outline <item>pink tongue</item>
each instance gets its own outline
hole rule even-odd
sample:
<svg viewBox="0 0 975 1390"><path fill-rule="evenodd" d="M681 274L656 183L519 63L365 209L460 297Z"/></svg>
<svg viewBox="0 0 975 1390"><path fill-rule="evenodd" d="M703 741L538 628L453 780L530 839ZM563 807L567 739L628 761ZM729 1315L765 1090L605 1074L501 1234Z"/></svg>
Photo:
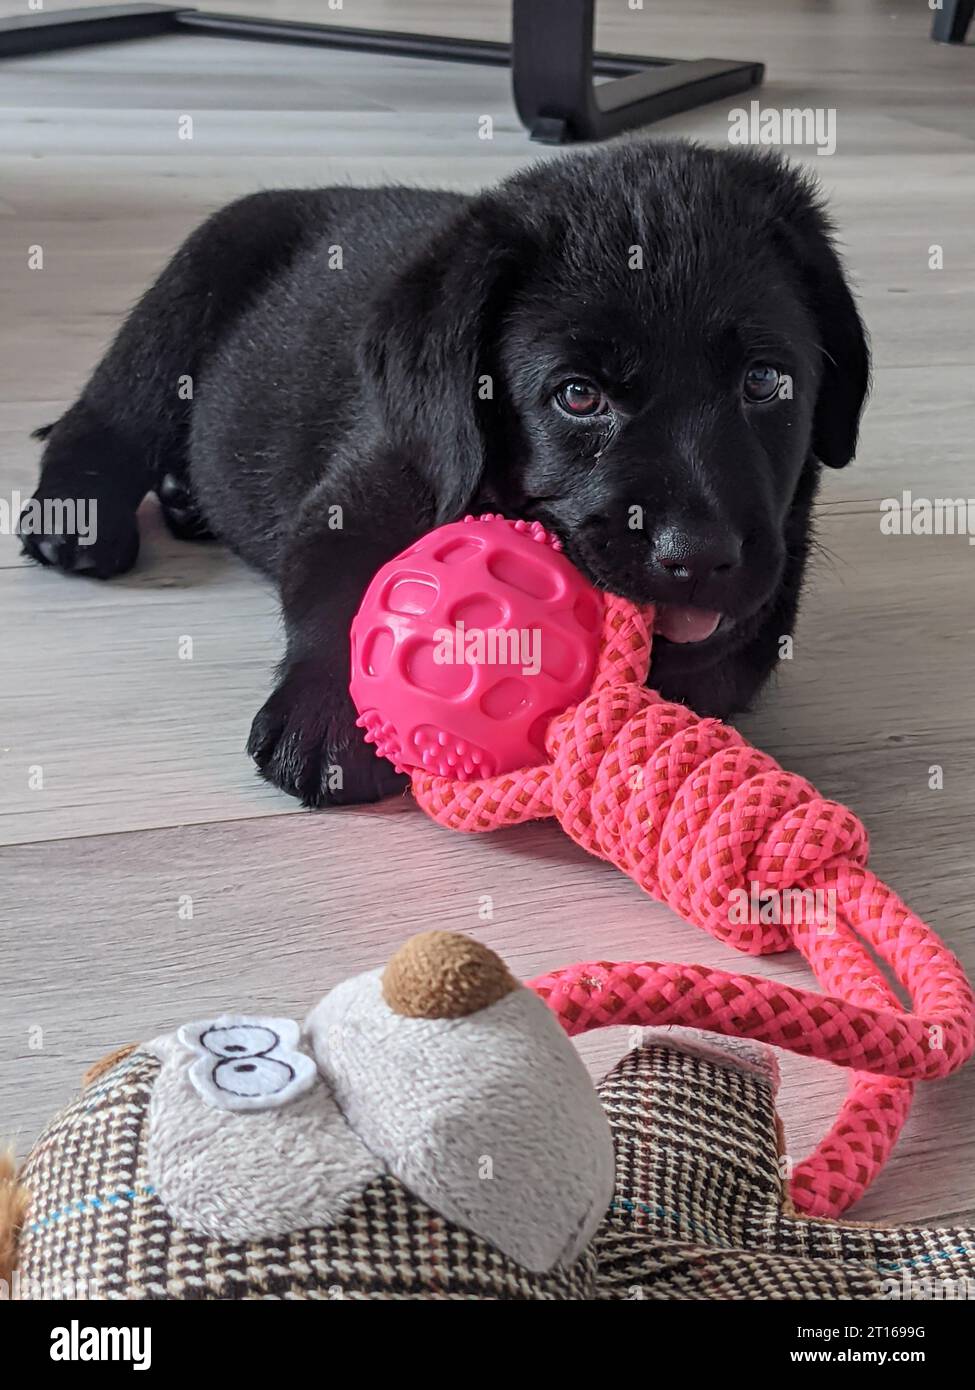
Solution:
<svg viewBox="0 0 975 1390"><path fill-rule="evenodd" d="M660 605L655 608L654 631L674 643L683 644L699 642L709 637L717 628L722 615L718 612L677 605Z"/></svg>

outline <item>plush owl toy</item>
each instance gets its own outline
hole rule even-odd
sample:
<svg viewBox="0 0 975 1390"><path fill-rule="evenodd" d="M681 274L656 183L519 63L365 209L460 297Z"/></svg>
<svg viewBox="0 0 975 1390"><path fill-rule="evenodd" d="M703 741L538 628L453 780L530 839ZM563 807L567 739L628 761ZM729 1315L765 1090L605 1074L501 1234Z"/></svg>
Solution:
<svg viewBox="0 0 975 1390"><path fill-rule="evenodd" d="M20 1296L191 1298L395 1296L430 1293L526 1297L581 1295L593 1271L588 1246L613 1197L614 1159L609 1125L583 1063L553 1015L484 945L460 935L432 933L412 938L385 967L343 982L314 1007L305 1021L229 1013L183 1025L172 1033L105 1059L88 1074L83 1095L40 1137L19 1178L29 1208L17 1243Z"/></svg>
<svg viewBox="0 0 975 1390"><path fill-rule="evenodd" d="M195 1021L149 1043L116 1051L89 1071L80 1097L47 1126L20 1171L0 1170L0 1291L18 1299L678 1299L912 1297L888 1286L938 1249L940 1275L975 1279L971 1231L883 1231L801 1219L789 1208L773 1053L761 1044L677 1030L650 1030L597 1089L555 1016L487 947L467 937L435 931L410 939L384 967L341 983L314 1006L305 1021L233 1012Z"/></svg>

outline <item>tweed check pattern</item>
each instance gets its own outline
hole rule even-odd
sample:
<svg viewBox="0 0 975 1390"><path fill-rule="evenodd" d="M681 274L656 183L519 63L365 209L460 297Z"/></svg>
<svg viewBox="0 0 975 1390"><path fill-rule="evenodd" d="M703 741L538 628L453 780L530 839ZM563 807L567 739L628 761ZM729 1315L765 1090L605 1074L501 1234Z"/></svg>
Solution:
<svg viewBox="0 0 975 1390"><path fill-rule="evenodd" d="M618 1169L613 1206L594 1243L598 1266L597 1299L705 1300L968 1299L975 1297L975 1231L965 1228L878 1228L807 1219L789 1209L783 1177L789 1162L779 1151L773 1092L768 1078L674 1046L663 1040L637 1048L620 1061L598 1088L613 1131Z"/></svg>
<svg viewBox="0 0 975 1390"><path fill-rule="evenodd" d="M331 1229L305 1229L264 1241L231 1243L200 1237L177 1226L148 1184L145 1154L149 1098L160 1063L140 1051L115 1065L54 1120L37 1142L21 1174L32 1198L20 1243L14 1297L174 1300L617 1300L862 1299L975 1297L975 1231L964 1229L883 1229L804 1219L787 1206L771 1076L706 1048L697 1048L662 1034L622 1058L598 1089L613 1132L616 1161L615 1198L588 1251L571 1269L533 1275L480 1239L445 1220L390 1177L371 1182L341 1222Z"/></svg>
<svg viewBox="0 0 975 1390"><path fill-rule="evenodd" d="M373 1180L334 1227L301 1229L282 1237L238 1243L210 1239L178 1227L149 1184L147 1157L149 1097L161 1064L152 1056L138 1051L112 1069L53 1121L34 1146L20 1177L31 1193L31 1205L19 1243L17 1297L28 1298L227 1300L253 1299L510 1300L577 1300L592 1296L595 1260L589 1251L569 1269L534 1275L483 1240L442 1217L391 1176Z"/></svg>
<svg viewBox="0 0 975 1390"><path fill-rule="evenodd" d="M942 1077L964 1064L975 1048L975 998L958 960L892 890L867 869L867 832L850 809L821 797L810 784L752 747L732 728L662 699L647 688L653 616L608 595L599 661L591 695L552 719L545 742L549 763L470 783L414 772L415 800L434 820L453 829L476 832L553 816L584 849L618 866L650 894L739 951L754 955L798 948L826 993L791 988L757 977L673 963L583 963L532 982L573 1034L606 1024L678 1024L752 1038L852 1069L851 1087L832 1129L794 1173L790 1193L798 1210L834 1218L853 1204L880 1172L909 1114L914 1081ZM754 882L763 892L793 890L836 895L837 918L826 927L807 916L791 923L733 922L727 908L732 893L747 893ZM872 954L876 954L912 1001L906 1010Z"/></svg>

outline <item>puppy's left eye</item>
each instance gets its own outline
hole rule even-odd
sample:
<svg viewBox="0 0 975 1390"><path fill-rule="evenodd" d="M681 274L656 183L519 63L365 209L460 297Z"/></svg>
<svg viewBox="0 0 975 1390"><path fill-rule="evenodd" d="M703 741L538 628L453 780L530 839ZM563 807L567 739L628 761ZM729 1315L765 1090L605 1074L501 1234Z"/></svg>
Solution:
<svg viewBox="0 0 975 1390"><path fill-rule="evenodd" d="M563 412L576 418L584 418L606 413L609 407L608 401L598 386L589 380L581 379L573 379L563 383L555 393L554 399Z"/></svg>
<svg viewBox="0 0 975 1390"><path fill-rule="evenodd" d="M747 401L754 403L764 403L773 399L779 391L782 379L779 369L766 364L760 364L750 367L745 374L743 384L743 393Z"/></svg>

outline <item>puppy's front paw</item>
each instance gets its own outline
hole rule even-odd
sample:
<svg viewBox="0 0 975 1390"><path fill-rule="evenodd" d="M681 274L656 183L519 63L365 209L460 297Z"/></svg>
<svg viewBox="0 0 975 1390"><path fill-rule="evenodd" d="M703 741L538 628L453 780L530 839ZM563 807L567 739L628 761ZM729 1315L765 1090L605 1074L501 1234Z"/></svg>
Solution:
<svg viewBox="0 0 975 1390"><path fill-rule="evenodd" d="M402 791L409 781L364 742L362 731L355 726L356 712L347 691L338 686L332 671L312 663L302 661L287 668L273 693L254 719L247 747L263 778L312 807L373 802Z"/></svg>

